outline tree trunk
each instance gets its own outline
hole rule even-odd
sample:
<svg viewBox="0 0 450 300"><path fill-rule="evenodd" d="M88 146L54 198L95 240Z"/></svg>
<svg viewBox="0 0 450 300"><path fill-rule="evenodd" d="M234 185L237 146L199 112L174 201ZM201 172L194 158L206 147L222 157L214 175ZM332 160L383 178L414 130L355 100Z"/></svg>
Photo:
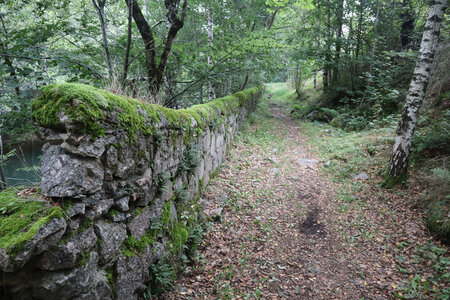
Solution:
<svg viewBox="0 0 450 300"><path fill-rule="evenodd" d="M340 54L342 42L341 41L342 35L343 19L344 1L340 0L338 4L336 15L337 19L336 41L335 46L335 61L333 71L333 82L337 82L338 80L339 72Z"/></svg>
<svg viewBox="0 0 450 300"><path fill-rule="evenodd" d="M362 42L362 31L363 17L363 13L364 9L363 2L360 2L358 6L358 23L356 35L356 43L355 56L357 61L359 56Z"/></svg>
<svg viewBox="0 0 450 300"><path fill-rule="evenodd" d="M1 191L7 187L7 184L4 173L4 159L3 148L1 130L0 133L0 191ZM1 129L1 124L0 126L0 131Z"/></svg>
<svg viewBox="0 0 450 300"><path fill-rule="evenodd" d="M432 62L434 57L440 32L440 27L445 10L447 6L447 0L434 0L429 11L422 38L419 54L407 96L405 105L397 129L397 134L394 145L388 173L389 177L386 181L387 186L406 180L407 172L409 161L411 144L418 117L418 113L423 101L430 74Z"/></svg>
<svg viewBox="0 0 450 300"><path fill-rule="evenodd" d="M266 29L269 30L270 30L273 24L277 13L279 9L279 6L277 6L274 11L269 17L267 20L265 26L266 24Z"/></svg>
<svg viewBox="0 0 450 300"><path fill-rule="evenodd" d="M96 10L99 17L102 33L103 46L105 51L106 60L108 69L108 72L110 79L113 77L113 72L110 54L109 50L108 39L106 28L105 16L104 9L106 1L107 0L97 0L98 2L97 4L96 0L92 0L93 5Z"/></svg>
<svg viewBox="0 0 450 300"><path fill-rule="evenodd" d="M128 2L127 1L128 11L128 24L127 41L125 54L123 71L122 80L122 85L125 86L125 83L127 79L128 70L129 66L129 58L131 45L132 35L132 24L133 6Z"/></svg>
<svg viewBox="0 0 450 300"><path fill-rule="evenodd" d="M326 39L326 46L325 59L323 75L323 85L326 89L329 85L330 74L331 56L331 37L330 10L330 5L329 1L328 1L326 17L327 20L326 24L327 28Z"/></svg>
<svg viewBox="0 0 450 300"><path fill-rule="evenodd" d="M402 21L401 29L401 33L400 34L401 38L402 48L405 49L407 48L411 41L411 35L414 29L414 25L415 19L412 13L411 0L403 0L402 5L402 12L400 16Z"/></svg>
<svg viewBox="0 0 450 300"><path fill-rule="evenodd" d="M214 30L213 25L214 27L212 12L210 8L207 13L207 32L208 40L210 47L210 51L213 51L214 43ZM210 79L208 79L208 100L212 100L216 98L215 93L213 86L213 85ZM207 55L207 63L209 67L213 66L211 55Z"/></svg>
<svg viewBox="0 0 450 300"><path fill-rule="evenodd" d="M13 80L15 87L14 89L17 96L20 96L20 90L18 78L14 67L13 64L8 55L5 55L4 58L4 64L9 68L10 72L10 78ZM8 39L8 32L5 25L2 15L0 13L0 19L4 33L6 42L6 45L1 39L0 42L0 48L2 52L6 54L7 53Z"/></svg>
<svg viewBox="0 0 450 300"><path fill-rule="evenodd" d="M374 23L374 30L373 45L371 53L371 57L369 67L369 73L372 73L373 62L377 44L378 36L378 31L377 29L379 17L380 8L381 4L381 0L378 0L377 5L377 9L375 18Z"/></svg>
<svg viewBox="0 0 450 300"><path fill-rule="evenodd" d="M156 97L161 87L163 80L163 76L172 47L173 42L179 30L184 26L184 22L186 15L188 0L184 0L181 11L181 15L179 17L179 12L180 0L166 0L164 1L167 11L167 18L169 25L167 35L165 39L163 50L160 57L158 66L156 63L156 52L155 41L152 30L144 16L136 0L125 0L127 4L132 6L133 18L144 42L144 46L146 61L146 67L148 78L148 88L150 93L155 97Z"/></svg>
<svg viewBox="0 0 450 300"><path fill-rule="evenodd" d="M313 77L313 85L315 91L317 87L317 66L316 62L314 62Z"/></svg>

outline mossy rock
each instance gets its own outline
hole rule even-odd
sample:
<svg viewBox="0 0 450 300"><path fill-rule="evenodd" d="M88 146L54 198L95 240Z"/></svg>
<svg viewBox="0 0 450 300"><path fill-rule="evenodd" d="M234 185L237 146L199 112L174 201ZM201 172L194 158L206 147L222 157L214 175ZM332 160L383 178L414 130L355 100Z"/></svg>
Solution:
<svg viewBox="0 0 450 300"><path fill-rule="evenodd" d="M0 248L6 249L7 253L11 255L20 252L23 248L27 241L31 240L37 233L40 228L48 223L55 218L63 218L61 207L51 206L49 202L40 199L38 194L33 194L22 197L18 195L19 189L11 188L0 192Z"/></svg>
<svg viewBox="0 0 450 300"><path fill-rule="evenodd" d="M94 137L104 136L106 127L116 126L126 131L131 141L135 140L137 134L150 135L155 134L156 127L164 118L168 121L171 128L183 130L189 135L196 135L199 131L192 129L204 128L220 115L227 115L236 108L244 105L255 95L259 92L259 88L253 88L222 98L216 99L210 102L185 109L175 110L114 94L88 85L73 83L50 84L42 88L40 96L32 102L32 118L39 126L61 131L70 126L72 130L85 134L90 134ZM117 115L118 120L110 120L113 115Z"/></svg>

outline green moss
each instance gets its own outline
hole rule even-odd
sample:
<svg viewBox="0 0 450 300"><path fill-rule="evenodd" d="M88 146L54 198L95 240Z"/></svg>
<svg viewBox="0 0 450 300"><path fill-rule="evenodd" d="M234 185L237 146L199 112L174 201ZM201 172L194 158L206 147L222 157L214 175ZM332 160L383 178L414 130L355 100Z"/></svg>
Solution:
<svg viewBox="0 0 450 300"><path fill-rule="evenodd" d="M155 231L147 230L147 231L141 238L137 240L132 236L130 235L125 241L124 240L122 253L127 257L134 256L145 253L148 245L153 245L157 237Z"/></svg>
<svg viewBox="0 0 450 300"><path fill-rule="evenodd" d="M388 188L392 188L398 185L405 185L408 177L406 173L400 176L396 177L390 177L386 171L386 174L384 175L384 179L382 183L381 182L382 187Z"/></svg>
<svg viewBox="0 0 450 300"><path fill-rule="evenodd" d="M107 214L108 216L113 217L119 214L120 213L119 211L114 209L110 209Z"/></svg>
<svg viewBox="0 0 450 300"><path fill-rule="evenodd" d="M202 194L204 181L202 178L200 178L198 179L199 183L198 193L199 195Z"/></svg>
<svg viewBox="0 0 450 300"><path fill-rule="evenodd" d="M40 200L37 195L33 195L26 198L22 198L17 195L18 190L11 188L0 193L0 248L6 248L9 254L13 254L22 250L25 243L33 237L43 225L49 224L53 218L62 218L63 214L60 207L51 206L48 202Z"/></svg>
<svg viewBox="0 0 450 300"><path fill-rule="evenodd" d="M185 224L181 222L176 222L178 223L175 223L170 233L171 235L171 243L169 243L169 250L172 254L176 254L181 253L182 249L182 246L186 244L186 243L189 238L189 233L187 229Z"/></svg>
<svg viewBox="0 0 450 300"><path fill-rule="evenodd" d="M171 202L169 201L167 202L166 202L163 208L161 216L161 221L163 225L167 225L170 223L172 216L171 206Z"/></svg>
<svg viewBox="0 0 450 300"><path fill-rule="evenodd" d="M126 248L122 250L122 254L127 257L134 257L138 255L131 250L127 248Z"/></svg>
<svg viewBox="0 0 450 300"><path fill-rule="evenodd" d="M187 144L193 136L199 134L198 128L202 129L210 125L211 121L219 117L218 114L227 115L234 109L247 103L260 89L254 88L221 98L217 99L210 102L185 109L176 110L165 108L161 106L143 103L135 99L125 97L86 85L73 83L56 84L48 85L41 89L41 94L32 104L32 119L43 127L64 130L64 124L58 119L63 111L77 127L80 132L91 134L94 138L104 135L106 114L116 111L118 116L119 122L118 126L126 130L131 142L136 139L137 134L150 135L155 134L155 124L160 122L162 115L168 120L172 128L183 130L185 134L184 140ZM193 125L192 118L197 124Z"/></svg>
<svg viewBox="0 0 450 300"><path fill-rule="evenodd" d="M106 269L105 270L105 276L111 289L111 299L115 299L116 291L116 283L117 273L115 268L114 267L110 267Z"/></svg>
<svg viewBox="0 0 450 300"><path fill-rule="evenodd" d="M87 263L90 257L91 252L87 251L85 251L81 253L81 255L77 258L76 265L79 266L86 266Z"/></svg>

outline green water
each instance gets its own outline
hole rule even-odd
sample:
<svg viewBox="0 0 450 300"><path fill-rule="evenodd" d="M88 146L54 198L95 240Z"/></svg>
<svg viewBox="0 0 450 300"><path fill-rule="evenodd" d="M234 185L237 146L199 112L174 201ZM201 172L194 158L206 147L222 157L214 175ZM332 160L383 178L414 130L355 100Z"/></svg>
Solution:
<svg viewBox="0 0 450 300"><path fill-rule="evenodd" d="M8 186L28 185L39 184L41 177L39 167L40 158L42 154L42 149L43 143L40 141L34 141L30 142L22 143L13 147L16 151L14 156L9 158L4 165L4 171Z"/></svg>

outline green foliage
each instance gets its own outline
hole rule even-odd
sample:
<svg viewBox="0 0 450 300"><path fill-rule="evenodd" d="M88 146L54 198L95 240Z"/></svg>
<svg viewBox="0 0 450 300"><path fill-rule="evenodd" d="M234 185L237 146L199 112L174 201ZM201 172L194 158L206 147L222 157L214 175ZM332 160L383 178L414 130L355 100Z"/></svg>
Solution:
<svg viewBox="0 0 450 300"><path fill-rule="evenodd" d="M167 201L163 207L161 217L161 221L163 225L170 225L171 220L172 218L171 201Z"/></svg>
<svg viewBox="0 0 450 300"><path fill-rule="evenodd" d="M450 289L444 286L450 278L450 274L448 270L450 266L450 261L447 255L448 250L431 242L418 246L415 250L413 256L415 258L414 263L419 271L408 281L403 282L403 285L398 287L395 297L401 299L448 299L450 296ZM420 266L426 264L433 267L433 274L423 274L420 270ZM407 269L402 268L400 262L398 267L400 271ZM406 247L409 243L404 243Z"/></svg>
<svg viewBox="0 0 450 300"><path fill-rule="evenodd" d="M162 292L163 292L172 287L174 281L177 277L176 271L172 265L167 257L164 257L155 264L151 266L152 281L151 285L147 287L147 291L143 294L145 299L151 299L155 297Z"/></svg>
<svg viewBox="0 0 450 300"><path fill-rule="evenodd" d="M17 189L11 188L0 192L0 248L7 248L7 253L12 254L21 251L26 242L34 236L42 226L48 224L53 218L62 218L63 214L60 207L51 206L46 202L39 199L39 195L33 195L26 198L19 197Z"/></svg>
<svg viewBox="0 0 450 300"><path fill-rule="evenodd" d="M414 154L418 155L426 151L427 152L435 154L449 154L450 136L450 110L447 109L442 112L442 117L438 120L428 117L423 117L420 121L429 123L429 125L422 128L419 128L414 136L412 150ZM419 126L421 125L419 122Z"/></svg>
<svg viewBox="0 0 450 300"><path fill-rule="evenodd" d="M183 186L176 190L175 191L175 201L179 202L183 202L183 203L187 201L188 199L188 190L186 186ZM200 183L199 181L199 185L200 187Z"/></svg>
<svg viewBox="0 0 450 300"><path fill-rule="evenodd" d="M187 243L189 237L189 233L184 223L180 221L181 222L176 222L173 226L170 232L171 238L171 242L169 245L169 251L173 254L178 254L182 252L184 246L185 248L186 246L186 241Z"/></svg>
<svg viewBox="0 0 450 300"><path fill-rule="evenodd" d="M160 192L162 193L166 191L167 191L168 186L170 178L171 178L170 173L166 171L162 171L160 174L156 175L153 179L153 183L158 187Z"/></svg>
<svg viewBox="0 0 450 300"><path fill-rule="evenodd" d="M200 154L201 154L197 147L195 145L188 148L186 148L181 159L181 161L178 167L178 172L182 173L181 174L185 173L189 173L195 169L199 164L201 159Z"/></svg>
<svg viewBox="0 0 450 300"><path fill-rule="evenodd" d="M139 239L137 240L132 236L131 235L124 241L123 245L124 249L122 251L124 255L128 257L130 256L134 256L142 254L145 254L146 251L148 246L154 244L156 237L155 232L150 230L147 230L145 234Z"/></svg>
<svg viewBox="0 0 450 300"><path fill-rule="evenodd" d="M426 223L431 231L444 241L450 242L450 193L449 195L450 187L450 172L448 169L438 168L432 169L431 186L423 198L423 203L426 213Z"/></svg>

